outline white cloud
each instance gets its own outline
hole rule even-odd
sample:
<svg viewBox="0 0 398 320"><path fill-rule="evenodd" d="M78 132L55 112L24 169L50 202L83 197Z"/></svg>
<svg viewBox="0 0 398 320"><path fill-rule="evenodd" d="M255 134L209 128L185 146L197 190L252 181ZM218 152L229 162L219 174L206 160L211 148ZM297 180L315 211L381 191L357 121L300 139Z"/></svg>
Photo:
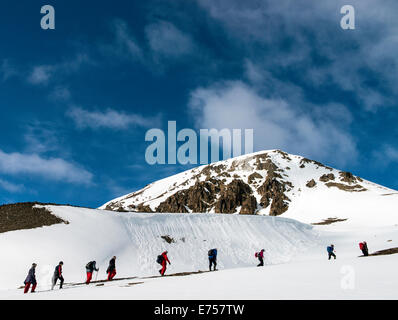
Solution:
<svg viewBox="0 0 398 320"><path fill-rule="evenodd" d="M89 111L79 107L73 107L68 110L67 114L75 123L77 127L82 129L86 128L97 129L106 128L110 129L123 130L127 129L131 126L135 126L148 127L155 126L159 122L159 118L147 118L137 114L126 113L112 109L108 109L104 112L100 111Z"/></svg>
<svg viewBox="0 0 398 320"><path fill-rule="evenodd" d="M190 109L196 119L198 128L235 129L254 129L254 142L256 150L271 149L279 148L291 153L295 153L321 160L327 160L333 157L333 162L343 164L347 161L355 159L356 155L356 145L349 133L328 119L329 115L312 117L308 114L299 111L283 99L271 99L262 97L254 89L239 81L221 83L208 88L199 88L192 92L190 102Z"/></svg>
<svg viewBox="0 0 398 320"><path fill-rule="evenodd" d="M154 54L166 57L175 58L192 53L195 48L195 46L190 36L177 28L171 23L164 21L159 21L159 22L148 25L145 29L146 36L149 43L151 49Z"/></svg>
<svg viewBox="0 0 398 320"><path fill-rule="evenodd" d="M24 190L24 186L19 184L15 184L8 181L4 180L0 178L0 188L1 188L11 193L15 193L20 192Z"/></svg>
<svg viewBox="0 0 398 320"><path fill-rule="evenodd" d="M49 65L41 65L39 66L35 66L31 72L28 78L28 82L32 84L37 85L47 84L52 76L53 76L55 69L53 66Z"/></svg>
<svg viewBox="0 0 398 320"><path fill-rule="evenodd" d="M75 164L59 158L44 158L37 154L7 153L0 150L0 173L10 175L34 175L39 176L44 179L50 180L61 181L71 183L90 185L92 182L93 175L88 171Z"/></svg>

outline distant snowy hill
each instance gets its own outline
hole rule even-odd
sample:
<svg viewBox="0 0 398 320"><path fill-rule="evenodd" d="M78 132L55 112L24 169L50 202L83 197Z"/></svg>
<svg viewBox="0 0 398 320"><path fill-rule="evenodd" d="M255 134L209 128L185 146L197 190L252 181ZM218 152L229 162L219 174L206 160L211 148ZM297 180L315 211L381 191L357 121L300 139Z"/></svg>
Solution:
<svg viewBox="0 0 398 320"><path fill-rule="evenodd" d="M366 225L389 225L398 223L398 192L362 179L349 173L326 166L318 162L277 150L270 150L242 156L189 170L153 183L140 190L113 200L103 205L100 209L116 211L151 212L167 212L190 213L196 212L253 214L290 217L306 223L326 223L344 219L344 224Z"/></svg>

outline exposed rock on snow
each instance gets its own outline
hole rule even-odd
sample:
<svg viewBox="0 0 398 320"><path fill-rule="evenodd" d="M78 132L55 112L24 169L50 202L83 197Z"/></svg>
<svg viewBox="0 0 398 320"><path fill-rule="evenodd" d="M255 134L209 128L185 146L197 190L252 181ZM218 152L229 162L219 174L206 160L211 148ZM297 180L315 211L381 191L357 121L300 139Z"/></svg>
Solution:
<svg viewBox="0 0 398 320"><path fill-rule="evenodd" d="M330 173L331 174L326 174L322 175L319 179L319 181L323 182L327 182L331 180L335 180L335 178L334 174Z"/></svg>
<svg viewBox="0 0 398 320"><path fill-rule="evenodd" d="M316 183L314 179L311 179L311 180L307 182L306 186L309 188L312 188L316 186Z"/></svg>
<svg viewBox="0 0 398 320"><path fill-rule="evenodd" d="M54 215L46 208L37 206L39 203L31 203L23 203L9 204L0 206L0 233L8 232L10 231L26 229L30 229L62 223L68 224L68 222Z"/></svg>
<svg viewBox="0 0 398 320"><path fill-rule="evenodd" d="M328 225L338 222L342 222L348 220L346 219L330 218L327 219L321 222L316 223L312 223L312 225Z"/></svg>
<svg viewBox="0 0 398 320"><path fill-rule="evenodd" d="M335 187L341 190L351 192L360 192L367 191L367 189L358 184L356 185L348 185L340 183L330 182L324 184L329 187Z"/></svg>

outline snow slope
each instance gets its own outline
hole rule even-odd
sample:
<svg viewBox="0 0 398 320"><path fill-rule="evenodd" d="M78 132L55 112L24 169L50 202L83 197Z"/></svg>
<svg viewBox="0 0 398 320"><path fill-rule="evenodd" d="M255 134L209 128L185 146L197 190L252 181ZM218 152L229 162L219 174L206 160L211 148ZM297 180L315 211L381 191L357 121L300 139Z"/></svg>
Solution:
<svg viewBox="0 0 398 320"><path fill-rule="evenodd" d="M48 206L49 211L70 223L27 230L14 231L0 234L0 246L2 255L6 262L0 264L0 289L14 289L22 284L32 261L37 263L38 290L48 289L55 266L61 259L64 263L64 275L67 282L81 282L85 277L85 266L88 261L95 260L100 269L99 279L104 278L108 262L113 255L117 256L117 277L158 275L159 266L155 262L157 255L165 250L169 250L169 257L172 263L168 272L207 270L207 250L216 247L219 251L219 269L251 266L256 263L254 252L266 248L265 263L270 264L285 263L314 246L319 246L318 233L313 231L312 227L290 219L256 216L200 214L161 214L139 213L121 213L70 207ZM176 241L169 244L160 237L168 235Z"/></svg>
<svg viewBox="0 0 398 320"><path fill-rule="evenodd" d="M103 205L99 209L135 211L138 205L146 206L155 212L159 205L178 192L194 186L196 182L208 179L209 175L213 178L225 181L225 185L236 179L240 179L251 187L258 204L262 203L258 188L263 185L270 173L264 168L266 161L271 161L277 167L276 174L274 179L281 182L286 188L284 194L289 200L284 201L290 207L281 216L295 219L305 223L317 223L330 218L348 219L342 223L351 226L363 226L375 225L382 226L398 224L398 192L354 176L352 181L344 181L343 176L344 172L296 155L291 155L278 150L270 150L242 156L189 170L173 176L155 182L140 190L113 200ZM257 214L267 216L270 212L270 206L264 207L258 206ZM326 181L321 181L323 176L333 174L333 179ZM312 180L317 184L311 188L306 185ZM258 179L249 179L253 173L259 174ZM214 206L207 211L214 212ZM264 167L259 169L258 163Z"/></svg>
<svg viewBox="0 0 398 320"><path fill-rule="evenodd" d="M312 246L288 263L268 265L262 268L256 268L253 260L252 266L228 269L215 272L188 276L150 279L140 278L123 281L108 282L102 287L81 285L76 287L65 286L65 290L43 291L33 294L22 295L22 290L10 289L0 291L0 299L139 299L175 300L198 299L236 300L255 299L397 299L398 278L396 274L396 266L398 262L398 255L359 258L358 241L367 240L371 252L389 247L398 247L397 226L357 229L340 231L336 229L336 225L314 227L319 234L316 241L326 245L333 241L336 247L337 260L327 261L325 247ZM222 253L219 257L220 262L228 258ZM65 266L65 272L71 273L70 267Z"/></svg>

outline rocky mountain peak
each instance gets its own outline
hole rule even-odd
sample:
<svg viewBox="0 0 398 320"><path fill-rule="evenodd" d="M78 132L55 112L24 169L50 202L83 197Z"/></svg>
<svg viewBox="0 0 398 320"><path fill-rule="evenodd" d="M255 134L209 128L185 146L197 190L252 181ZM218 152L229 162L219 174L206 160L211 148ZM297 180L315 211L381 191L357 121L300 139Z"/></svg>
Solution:
<svg viewBox="0 0 398 320"><path fill-rule="evenodd" d="M270 150L242 156L195 168L153 183L138 191L106 203L101 209L120 211L155 212L167 213L191 213L195 212L208 213L265 214L275 216L281 215L288 211L292 203L299 198L303 192L311 192L318 189L329 190L337 190L341 192L364 192L368 190L364 180L348 172L336 170L319 162L299 156L289 154L280 150Z"/></svg>

